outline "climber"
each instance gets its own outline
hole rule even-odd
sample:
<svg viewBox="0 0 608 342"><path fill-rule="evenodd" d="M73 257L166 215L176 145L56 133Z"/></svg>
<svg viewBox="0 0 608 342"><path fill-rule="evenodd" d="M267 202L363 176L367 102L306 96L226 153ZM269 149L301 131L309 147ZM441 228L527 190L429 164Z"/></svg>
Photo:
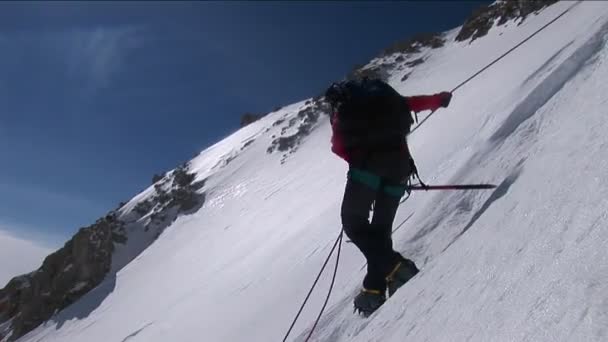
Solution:
<svg viewBox="0 0 608 342"><path fill-rule="evenodd" d="M349 166L341 211L341 218L344 231L367 259L367 273L364 278L362 290L354 299L355 310L367 317L380 307L386 300L386 291L390 296L419 272L414 262L404 257L393 249L391 234L393 223L400 200L406 191L411 179L419 175L408 147L406 137L414 121L411 114L426 110L435 110L449 105L452 95L449 91L433 95L403 96L385 82L375 79L345 81L333 84L325 91L325 98L333 108L330 117L332 128L332 151L346 161ZM373 208L373 213L370 222L369 217Z"/></svg>

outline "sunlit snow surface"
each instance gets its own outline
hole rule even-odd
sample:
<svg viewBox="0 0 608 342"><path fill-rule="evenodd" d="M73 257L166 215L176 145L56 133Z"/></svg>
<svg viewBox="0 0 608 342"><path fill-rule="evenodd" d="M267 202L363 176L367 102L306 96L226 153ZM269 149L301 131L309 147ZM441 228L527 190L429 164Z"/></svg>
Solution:
<svg viewBox="0 0 608 342"><path fill-rule="evenodd" d="M605 228L608 215L608 48L608 3L600 1L583 2L541 34L457 92L449 108L440 110L408 139L422 176L429 183L493 182L499 187L490 191L415 193L399 210L395 225L414 214L394 236L396 249L417 263L423 271L406 285L374 315L366 320L352 313L352 297L359 289L364 259L352 244L344 244L337 282L327 310L311 340L320 341L607 341L608 333L608 232ZM76 303L20 340L44 342L281 341L340 229L339 210L347 166L329 151L330 124L325 116L297 150L281 165L282 153L266 154L266 150L282 126L272 124L286 116L290 118L306 105L303 101L271 114L202 152L191 163L200 180L205 179L206 204L195 214L180 217L152 245L110 279ZM449 90L574 3L557 3L518 26L516 22L491 30L487 36L472 43L452 41L458 29L447 33L450 44L428 53L428 59L402 84L400 72L393 74L392 83L405 96ZM325 274L289 340L302 341L321 307L330 278ZM129 208L150 194L146 191L127 204Z"/></svg>

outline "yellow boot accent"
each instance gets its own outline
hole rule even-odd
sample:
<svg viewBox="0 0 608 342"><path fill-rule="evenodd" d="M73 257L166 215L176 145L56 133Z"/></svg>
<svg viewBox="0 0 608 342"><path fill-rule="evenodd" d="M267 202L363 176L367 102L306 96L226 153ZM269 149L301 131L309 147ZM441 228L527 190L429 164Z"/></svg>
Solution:
<svg viewBox="0 0 608 342"><path fill-rule="evenodd" d="M363 288L362 291L362 292L367 293L379 295L383 295L382 291L370 289Z"/></svg>
<svg viewBox="0 0 608 342"><path fill-rule="evenodd" d="M392 280L394 275L400 267L402 264L402 262L398 262L398 263L394 268L389 274L386 278L387 281L391 281Z"/></svg>

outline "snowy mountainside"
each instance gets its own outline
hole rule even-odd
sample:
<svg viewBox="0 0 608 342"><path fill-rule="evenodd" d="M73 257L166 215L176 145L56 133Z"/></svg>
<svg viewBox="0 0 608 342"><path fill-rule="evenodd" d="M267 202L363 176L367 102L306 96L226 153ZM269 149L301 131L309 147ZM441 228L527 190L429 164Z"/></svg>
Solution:
<svg viewBox="0 0 608 342"><path fill-rule="evenodd" d="M410 137L410 145L425 174L432 173L432 183L451 183L487 181L500 185L492 192L417 194L408 201L397 219L397 224L413 215L395 237L397 247L425 267L422 274L394 297L392 302L369 320L355 320L348 305L336 305L326 317L315 341L601 341L607 338L608 307L604 299L608 292L606 284L607 256L603 249L608 237L601 229L606 218L606 139L600 137L608 122L601 107L608 101L602 81L606 71L608 21L606 5L599 3L582 3L531 48L517 52L469 86L456 93L454 105ZM468 74L457 67L472 62L464 49L460 60L457 44L438 52L416 72L442 75L441 80L456 84ZM570 5L560 3L517 29L531 32L552 17ZM489 48L499 39L518 41L508 30L495 30L482 40L472 43ZM406 82L400 90L404 93L412 92L416 84Z"/></svg>
<svg viewBox="0 0 608 342"><path fill-rule="evenodd" d="M327 310L311 340L318 341L602 341L608 339L608 254L605 250L608 234L602 230L608 208L606 178L608 159L606 131L608 121L603 110L608 98L604 80L608 74L608 5L603 2L582 2L542 34L456 92L450 107L439 111L408 139L423 178L430 183L492 182L499 186L494 191L415 193L400 208L394 225L405 224L394 236L396 249L414 260L423 271L367 320L352 314L352 297L359 290L364 259L352 244L344 244L337 281ZM281 341L340 228L339 209L347 165L329 152L330 129L324 106L314 98L275 111L212 146L115 211L125 239L113 242L111 271L100 284L18 341ZM484 37L469 41L456 41L459 28L443 33L444 46L408 54L398 64L424 59L412 68L395 66L387 69L389 81L405 96L448 90L575 3L559 2L517 24L515 20L493 27ZM330 279L326 272L289 340L303 341L318 311ZM0 297L0 332L7 331L4 341L11 339L11 320L2 321L2 292Z"/></svg>

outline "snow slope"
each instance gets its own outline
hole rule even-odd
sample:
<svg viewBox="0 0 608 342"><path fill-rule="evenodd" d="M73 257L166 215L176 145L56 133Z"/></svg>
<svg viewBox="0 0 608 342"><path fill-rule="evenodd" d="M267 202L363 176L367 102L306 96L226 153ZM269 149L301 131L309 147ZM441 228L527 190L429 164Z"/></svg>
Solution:
<svg viewBox="0 0 608 342"><path fill-rule="evenodd" d="M410 137L410 145L422 175L428 183L492 182L500 186L493 191L416 193L400 207L395 224L408 220L395 235L395 248L414 260L423 271L367 320L352 314L352 296L359 290L364 260L352 244L344 244L337 282L327 311L312 339L316 341L604 341L608 339L608 233L603 229L608 213L608 186L604 181L608 173L608 121L604 109L608 102L608 48L608 2L583 2L544 32L456 93L451 106L438 112ZM196 213L179 217L157 240L126 266L87 295L18 341L129 341L281 341L340 229L339 210L347 166L329 152L329 124L325 115L293 154L266 153L271 142L307 103L303 101L269 115L202 152L189 163L200 181L205 179L206 202ZM491 30L487 36L472 43L452 41L458 30L446 33L449 43L431 53L403 84L398 70L390 80L402 94L431 93L451 88L574 3L566 2L555 4L518 26L514 23ZM322 303L330 278L325 274L289 340L302 341ZM135 197L123 210L124 215L150 193L150 189Z"/></svg>

